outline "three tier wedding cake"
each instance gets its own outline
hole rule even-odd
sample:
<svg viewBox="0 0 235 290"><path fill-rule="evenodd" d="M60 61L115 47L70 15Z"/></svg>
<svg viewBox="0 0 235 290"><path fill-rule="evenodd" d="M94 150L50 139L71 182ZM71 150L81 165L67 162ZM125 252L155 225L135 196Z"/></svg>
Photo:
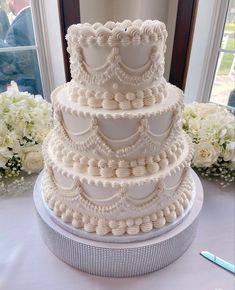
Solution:
<svg viewBox="0 0 235 290"><path fill-rule="evenodd" d="M114 236L141 235L148 232L157 233L162 228L171 223L176 225L193 204L192 180L189 169L192 156L192 144L182 129L183 92L163 78L165 45L167 34L165 25L158 21L125 20L121 23L108 22L104 25L97 23L72 25L68 30L67 38L70 57L72 81L58 88L52 93L55 127L44 142L45 173L43 179L43 187L44 199L55 216L60 217L61 223L70 224L74 231L92 233L89 237Z"/></svg>

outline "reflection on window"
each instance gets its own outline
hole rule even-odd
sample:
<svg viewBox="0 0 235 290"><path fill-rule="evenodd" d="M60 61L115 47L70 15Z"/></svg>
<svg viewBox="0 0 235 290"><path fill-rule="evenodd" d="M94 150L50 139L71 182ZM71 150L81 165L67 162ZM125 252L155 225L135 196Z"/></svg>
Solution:
<svg viewBox="0 0 235 290"><path fill-rule="evenodd" d="M26 91L33 94L42 94L42 87L40 74L37 55L37 49L35 43L35 39L32 20L32 16L30 4L30 0L0 0L0 75L0 92L6 91L10 86L17 86L20 91Z"/></svg>
<svg viewBox="0 0 235 290"><path fill-rule="evenodd" d="M223 105L228 105L235 108L235 91L234 87L235 77L235 21L234 23L235 15L235 0L230 0L223 36L221 45L218 52L218 58L216 70L212 89L211 94L210 101Z"/></svg>

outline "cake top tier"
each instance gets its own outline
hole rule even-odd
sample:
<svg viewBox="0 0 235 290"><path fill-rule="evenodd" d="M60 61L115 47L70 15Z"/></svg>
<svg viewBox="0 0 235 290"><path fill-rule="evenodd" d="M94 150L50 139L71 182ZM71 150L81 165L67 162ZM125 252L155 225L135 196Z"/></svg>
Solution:
<svg viewBox="0 0 235 290"><path fill-rule="evenodd" d="M106 91L105 96L109 99L109 94L114 95L117 93L127 94L128 93L136 93L141 90L156 88L157 90L164 91L164 80L163 76L164 70L164 63L165 43L167 35L166 29L164 23L156 20L136 20L132 22L129 19L124 21L115 23L110 21L105 24L96 23L92 25L87 23L74 25L70 26L66 38L68 42L68 51L70 55L71 72L73 80L71 84L71 91L70 95L72 99L76 99L76 95L79 95L78 89L84 88L90 96L91 91L95 92L98 99L102 97Z"/></svg>

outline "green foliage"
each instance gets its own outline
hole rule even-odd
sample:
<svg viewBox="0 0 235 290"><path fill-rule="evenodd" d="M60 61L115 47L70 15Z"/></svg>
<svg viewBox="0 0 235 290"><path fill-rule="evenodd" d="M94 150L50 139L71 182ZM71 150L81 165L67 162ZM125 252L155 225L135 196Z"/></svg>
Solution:
<svg viewBox="0 0 235 290"><path fill-rule="evenodd" d="M220 67L218 74L221 75L227 75L229 72L232 64L233 58L234 57L232 53L224 53L224 54Z"/></svg>
<svg viewBox="0 0 235 290"><path fill-rule="evenodd" d="M225 26L225 30L226 32L229 31L234 31L235 29L235 22L227 22Z"/></svg>
<svg viewBox="0 0 235 290"><path fill-rule="evenodd" d="M231 68L232 63L233 61L234 55L233 53L225 52L222 59L218 73L220 75L224 75L228 74ZM226 49L233 50L234 52L235 48L235 41L234 34L230 34L229 37L229 38L226 44ZM232 27L233 31L235 31L235 23L227 23L226 28L229 24L231 28Z"/></svg>

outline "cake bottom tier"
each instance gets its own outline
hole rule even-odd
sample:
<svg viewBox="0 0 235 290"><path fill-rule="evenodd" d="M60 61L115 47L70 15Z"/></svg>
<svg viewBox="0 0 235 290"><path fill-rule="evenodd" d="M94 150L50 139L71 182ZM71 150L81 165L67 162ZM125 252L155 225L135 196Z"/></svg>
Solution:
<svg viewBox="0 0 235 290"><path fill-rule="evenodd" d="M34 200L39 219L39 223L43 240L51 251L60 259L66 263L80 270L91 274L108 277L131 277L146 274L160 269L172 263L184 253L190 245L195 235L199 214L201 210L203 201L203 191L200 180L194 172L191 173L194 181L194 187L193 189L195 198L191 209L188 215L183 219L181 223L166 233L154 238L139 242L125 243L108 243L81 238L65 230L52 221L44 204L41 188L41 183L42 175L40 175L36 183L34 191Z"/></svg>
<svg viewBox="0 0 235 290"><path fill-rule="evenodd" d="M43 192L44 200L50 215L56 222L67 229L71 229L72 233L78 233L78 235L87 237L86 233L93 233L89 236L97 240L106 240L99 237L112 235L116 237L120 236L138 236L138 239L143 239L142 234L149 233L156 230L162 232L168 230L180 222L185 215L190 211L194 199L193 184L190 168L186 167L164 178L159 178L153 181L146 178L142 185L122 185L118 187L104 187L103 184L99 185L87 184L79 179L74 179L62 175L58 172L47 167L44 174L43 181ZM129 238L128 240L134 240Z"/></svg>
<svg viewBox="0 0 235 290"><path fill-rule="evenodd" d="M185 168L184 173L177 174L181 181L176 190L172 192L162 191L159 196L157 192L156 198L151 198L148 203L146 210L139 212L135 206L132 210L136 217L123 218L125 213L124 209L120 210L119 219L114 220L109 216L105 216L101 212L101 217L94 216L88 212L80 213L82 212L77 210L78 206L75 199L69 206L67 200L53 198L47 186L42 188L43 202L48 214L52 220L64 229L69 232L80 237L98 241L122 243L129 242L146 240L163 234L172 229L182 222L189 213L193 205L195 197L194 183L190 168ZM45 171L44 181L48 184L48 177ZM127 210L131 212L131 208L127 208ZM139 190L143 190L142 186ZM171 179L175 178L172 175Z"/></svg>

